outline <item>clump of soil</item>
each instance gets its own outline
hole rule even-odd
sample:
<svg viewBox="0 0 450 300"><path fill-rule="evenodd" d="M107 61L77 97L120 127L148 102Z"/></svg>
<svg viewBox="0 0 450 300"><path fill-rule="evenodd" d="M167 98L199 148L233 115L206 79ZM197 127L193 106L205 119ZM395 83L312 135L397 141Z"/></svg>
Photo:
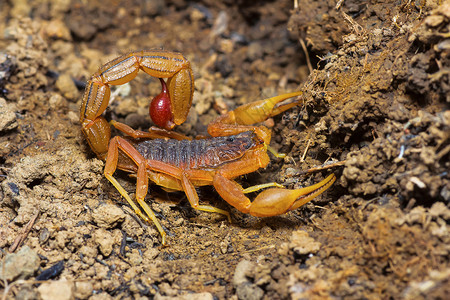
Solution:
<svg viewBox="0 0 450 300"><path fill-rule="evenodd" d="M326 1L181 1L113 1L109 6L99 1L29 1L0 2L0 97L0 290L7 298L78 299L141 298L176 299L278 299L369 298L442 299L449 294L449 272L450 129L449 41L450 5L448 1L413 2L344 1L337 4ZM273 159L268 168L239 179L244 187L273 180L293 189L316 183L333 171L339 179L324 195L300 209L281 216L260 219L235 211L209 187L198 189L201 201L231 212L232 224L220 215L192 210L183 193L168 193L152 185L146 199L168 234L169 247L161 247L161 238L154 226L140 220L103 174L104 163L93 155L80 130L79 108L85 83L100 65L128 51L155 48L183 52L195 70L195 97L187 122L177 129L188 136L204 135L208 123L217 116L244 103L300 89L305 103L266 123L273 131L272 147L287 154L286 159ZM160 82L142 73L130 83L115 89L105 116L143 130L152 125L147 111L149 100L160 92ZM135 190L135 179L117 171L115 175L132 197Z"/></svg>

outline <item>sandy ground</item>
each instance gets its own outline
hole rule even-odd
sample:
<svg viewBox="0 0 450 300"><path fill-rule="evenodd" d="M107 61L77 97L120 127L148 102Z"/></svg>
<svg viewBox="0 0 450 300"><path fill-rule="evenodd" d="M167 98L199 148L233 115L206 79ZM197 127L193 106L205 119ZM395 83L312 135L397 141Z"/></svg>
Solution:
<svg viewBox="0 0 450 300"><path fill-rule="evenodd" d="M154 299L443 299L450 294L449 232L450 170L450 1L342 1L339 7L332 1L298 1L184 1L112 1L108 6L102 1L62 0L54 1L14 0L0 2L0 291L5 299L108 299L113 298ZM79 108L86 80L104 63L130 50L164 49L182 52L193 66L196 90L188 121L176 130L190 136L205 134L206 125L218 115L241 104L295 90L304 90L304 106L296 107L266 123L274 132L272 146L288 156L284 159L273 158L267 169L241 177L239 182L245 187L274 180L290 189L311 185L334 171L339 179L326 193L300 209L281 216L260 219L240 213L222 200L210 186L198 190L202 202L231 212L231 224L221 215L192 210L183 193L167 193L154 185L146 198L168 234L169 247L161 247L161 238L154 226L137 218L123 198L103 176L104 162L97 159L80 133ZM117 90L104 116L144 130L151 125L147 102L160 91L159 81L142 73L128 85ZM119 181L133 196L136 179L117 171ZM341 166L310 172L306 170L340 162Z"/></svg>

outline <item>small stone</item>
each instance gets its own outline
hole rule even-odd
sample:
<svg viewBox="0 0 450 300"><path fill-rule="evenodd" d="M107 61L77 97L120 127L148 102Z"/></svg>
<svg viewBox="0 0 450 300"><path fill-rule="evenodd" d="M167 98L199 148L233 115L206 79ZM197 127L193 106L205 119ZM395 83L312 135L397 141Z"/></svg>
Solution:
<svg viewBox="0 0 450 300"><path fill-rule="evenodd" d="M108 300L113 299L112 296L111 296L106 292L100 292L102 293L94 294L88 299L91 300Z"/></svg>
<svg viewBox="0 0 450 300"><path fill-rule="evenodd" d="M43 33L46 37L54 39L61 39L66 41L70 41L71 40L71 36L69 28L68 28L62 20L58 19L53 19L53 20L43 24Z"/></svg>
<svg viewBox="0 0 450 300"><path fill-rule="evenodd" d="M166 5L164 0L152 0L150 1L143 1L143 5L141 5L141 8L145 14L146 15L150 16L154 16L163 14L166 8Z"/></svg>
<svg viewBox="0 0 450 300"><path fill-rule="evenodd" d="M70 75L66 74L61 74L58 78L56 82L56 87L60 90L64 97L70 100L78 99L79 93Z"/></svg>
<svg viewBox="0 0 450 300"><path fill-rule="evenodd" d="M79 118L78 114L74 113L76 112L70 111L67 114L67 116L71 122L72 124L76 124L79 123Z"/></svg>
<svg viewBox="0 0 450 300"><path fill-rule="evenodd" d="M241 284L243 285L239 285L236 289L236 293L239 299L244 300L258 300L263 298L264 292L261 288L253 284Z"/></svg>
<svg viewBox="0 0 450 300"><path fill-rule="evenodd" d="M89 298L92 294L93 290L93 286L91 282L83 281L78 281L80 282L75 282L75 291L74 296L79 299L85 299Z"/></svg>
<svg viewBox="0 0 450 300"><path fill-rule="evenodd" d="M250 277L254 277L255 263L247 260L242 260L237 264L235 271L232 281L236 289L236 293L239 299L253 300L257 300L262 298L264 294L263 290L255 284L252 283L249 279Z"/></svg>
<svg viewBox="0 0 450 300"><path fill-rule="evenodd" d="M17 127L18 125L15 112L13 111L15 110L14 105L10 104L7 103L5 99L1 98L0 99L0 132L8 130L11 130Z"/></svg>
<svg viewBox="0 0 450 300"><path fill-rule="evenodd" d="M307 232L300 230L293 232L289 246L291 248L297 253L301 255L313 253L315 253L319 251L321 246L321 243L316 241L312 238L311 238Z"/></svg>
<svg viewBox="0 0 450 300"><path fill-rule="evenodd" d="M155 259L159 254L160 252L161 251L157 248L148 248L143 254L144 258L151 260Z"/></svg>
<svg viewBox="0 0 450 300"><path fill-rule="evenodd" d="M450 219L450 209L446 207L446 205L442 202L437 202L433 204L429 211L429 214L434 217L441 217L445 220L446 220Z"/></svg>
<svg viewBox="0 0 450 300"><path fill-rule="evenodd" d="M162 295L158 293L156 294L154 299L157 300L176 300L174 299L181 300L213 300L214 298L212 294L207 292L202 292L204 293L191 293L183 295L171 296L162 296Z"/></svg>
<svg viewBox="0 0 450 300"><path fill-rule="evenodd" d="M99 226L108 229L115 227L119 223L123 222L126 216L124 212L120 208L115 205L111 204L106 204L100 206L93 211L92 216L94 222Z"/></svg>
<svg viewBox="0 0 450 300"><path fill-rule="evenodd" d="M95 231L94 236L94 241L98 244L100 252L106 257L108 257L111 253L113 249L114 239L111 233L103 228L99 228L101 229Z"/></svg>
<svg viewBox="0 0 450 300"><path fill-rule="evenodd" d="M133 266L138 266L142 264L143 259L140 253L137 249L132 249L132 251L126 254L129 259L129 263Z"/></svg>
<svg viewBox="0 0 450 300"><path fill-rule="evenodd" d="M43 300L51 300L55 299L64 300L69 300L74 299L74 284L72 281L68 281L64 279L56 281L53 281L46 283L41 284L38 288L40 295Z"/></svg>
<svg viewBox="0 0 450 300"><path fill-rule="evenodd" d="M248 46L247 51L247 56L249 59L249 60L253 61L257 59L262 58L264 53L263 50L263 48L259 42L253 42Z"/></svg>
<svg viewBox="0 0 450 300"><path fill-rule="evenodd" d="M64 98L58 93L55 93L51 95L49 101L49 106L53 108L58 108L62 106L65 102Z"/></svg>
<svg viewBox="0 0 450 300"><path fill-rule="evenodd" d="M98 252L97 248L92 246L85 245L81 247L78 252L83 262L89 265L93 265L95 262L94 258L97 256Z"/></svg>
<svg viewBox="0 0 450 300"><path fill-rule="evenodd" d="M235 273L233 277L233 285L237 286L241 284L249 282L248 278L247 280L247 275L252 273L254 269L255 266L253 262L246 260L241 260L237 265L235 269Z"/></svg>
<svg viewBox="0 0 450 300"><path fill-rule="evenodd" d="M200 10L196 8L195 8L191 11L190 16L190 18L192 22L197 22L206 18L205 14Z"/></svg>
<svg viewBox="0 0 450 300"><path fill-rule="evenodd" d="M210 33L211 37L219 36L227 30L229 21L229 17L227 13L224 11L220 11L215 21Z"/></svg>
<svg viewBox="0 0 450 300"><path fill-rule="evenodd" d="M444 16L438 15L430 15L432 16L428 16L425 20L426 25L428 25L430 27L435 27L439 26L443 21L444 23Z"/></svg>
<svg viewBox="0 0 450 300"><path fill-rule="evenodd" d="M40 265L40 260L36 252L32 250L27 246L24 246L19 252L6 255L0 265L0 270L4 270L0 274L0 280L2 281L6 279L8 281L12 281L18 279L26 279L32 276L38 269Z"/></svg>

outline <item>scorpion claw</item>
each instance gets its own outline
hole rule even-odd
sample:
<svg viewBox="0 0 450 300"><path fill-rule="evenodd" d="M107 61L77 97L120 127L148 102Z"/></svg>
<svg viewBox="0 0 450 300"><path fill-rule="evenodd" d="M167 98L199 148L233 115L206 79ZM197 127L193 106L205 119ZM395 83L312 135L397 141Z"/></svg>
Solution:
<svg viewBox="0 0 450 300"><path fill-rule="evenodd" d="M311 186L294 190L275 188L267 189L260 193L252 203L249 209L249 213L254 216L261 217L266 217L280 215L292 210L294 210L302 206L321 194L331 186L337 178L334 174L330 174L327 178L316 184Z"/></svg>

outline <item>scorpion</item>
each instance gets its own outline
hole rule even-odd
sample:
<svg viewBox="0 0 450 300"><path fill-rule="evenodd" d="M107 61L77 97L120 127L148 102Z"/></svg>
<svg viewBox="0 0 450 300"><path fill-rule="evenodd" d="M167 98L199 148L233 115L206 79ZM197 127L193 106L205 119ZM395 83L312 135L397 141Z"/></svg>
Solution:
<svg viewBox="0 0 450 300"><path fill-rule="evenodd" d="M191 206L198 210L218 213L224 215L231 221L229 212L209 205L200 205L196 187L212 185L223 199L238 210L259 217L277 216L298 208L307 203L328 189L336 179L335 175L331 174L319 183L307 187L290 190L275 182L253 186L245 189L233 179L267 166L270 160L267 150L278 157L284 157L270 147L271 131L263 125L254 126L303 102L299 100L284 103L288 99L300 96L302 92L289 93L242 105L234 110L220 116L208 125L207 131L211 137L203 139L193 139L170 130L185 121L191 105L194 91L194 77L189 61L180 53L161 50L129 52L113 60L100 67L87 83L80 109L80 121L83 133L90 147L97 157L105 161L104 175L127 201L137 215L147 222L153 221L161 236L162 245L166 245L166 234L151 208L144 200L149 188L149 180L167 191L184 191ZM108 122L103 115L110 101L110 86L124 84L134 79L140 70L159 79L162 87L161 93L153 98L149 106L149 114L156 126L150 127L148 131L135 130L126 124L115 121ZM117 169L136 175L135 203L113 175ZM111 125L125 135L111 138ZM252 201L245 194L265 189Z"/></svg>

